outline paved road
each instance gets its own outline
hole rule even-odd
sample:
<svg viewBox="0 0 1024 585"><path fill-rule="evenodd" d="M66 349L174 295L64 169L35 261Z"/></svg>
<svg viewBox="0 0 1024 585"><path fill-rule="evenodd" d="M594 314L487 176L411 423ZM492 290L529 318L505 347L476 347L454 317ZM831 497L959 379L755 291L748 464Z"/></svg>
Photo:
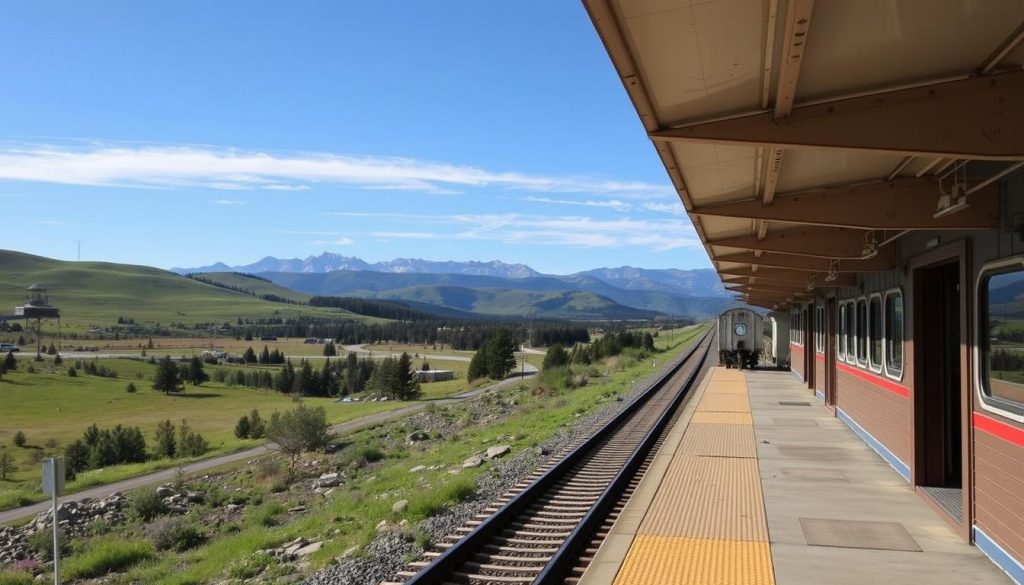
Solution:
<svg viewBox="0 0 1024 585"><path fill-rule="evenodd" d="M459 402L493 389L498 389L521 382L522 377L515 375L500 382L449 397L418 402L391 411L372 414L333 426L330 430L336 434L345 434L420 412L429 404L444 405ZM145 486L172 481L177 473L177 467L163 470L109 484L86 489L62 497L62 501L80 500L86 498L102 498L116 491L125 491ZM203 460L182 466L184 473L193 474L225 464L254 458L275 451L277 447L273 442L260 446ZM9 524L50 509L50 501L46 501L0 512L0 525ZM529 372L525 375L529 376L536 372Z"/></svg>

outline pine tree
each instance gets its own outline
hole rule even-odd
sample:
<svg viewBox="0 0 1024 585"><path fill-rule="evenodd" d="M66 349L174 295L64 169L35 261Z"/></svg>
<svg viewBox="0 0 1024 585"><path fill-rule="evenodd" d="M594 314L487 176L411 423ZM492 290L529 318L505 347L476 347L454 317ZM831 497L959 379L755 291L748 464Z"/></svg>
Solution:
<svg viewBox="0 0 1024 585"><path fill-rule="evenodd" d="M14 357L13 352L8 352L4 360L4 366L6 371L17 371L17 359Z"/></svg>
<svg viewBox="0 0 1024 585"><path fill-rule="evenodd" d="M467 377L471 380L487 377L487 359L488 349L486 345L476 351L470 362L468 369Z"/></svg>
<svg viewBox="0 0 1024 585"><path fill-rule="evenodd" d="M569 355L561 345L557 344L552 346L547 350L542 366L543 370L566 366L569 362Z"/></svg>
<svg viewBox="0 0 1024 585"><path fill-rule="evenodd" d="M252 347L251 346L246 349L243 355L243 359L246 364L249 364L257 362L257 357Z"/></svg>
<svg viewBox="0 0 1024 585"><path fill-rule="evenodd" d="M183 389L183 385L178 367L169 356L165 356L160 360L153 384L153 388L168 395L173 392L181 392Z"/></svg>
<svg viewBox="0 0 1024 585"><path fill-rule="evenodd" d="M238 421L234 430L234 433L237 438L244 439L248 439L250 436L251 428L248 416L244 415Z"/></svg>
<svg viewBox="0 0 1024 585"><path fill-rule="evenodd" d="M77 439L65 446L64 453L66 464L66 468L76 474L88 469L89 457L89 449L81 439Z"/></svg>
<svg viewBox="0 0 1024 585"><path fill-rule="evenodd" d="M8 481L8 475L14 473L17 469L13 457L5 451L0 451L0 480L4 481Z"/></svg>
<svg viewBox="0 0 1024 585"><path fill-rule="evenodd" d="M323 355L329 357L337 355L336 347L333 341L328 341L324 346L323 351Z"/></svg>
<svg viewBox="0 0 1024 585"><path fill-rule="evenodd" d="M319 394L317 391L317 379L314 375L310 363L306 360L302 360L300 366L298 374L294 383L293 389L295 392L305 396L314 396Z"/></svg>
<svg viewBox="0 0 1024 585"><path fill-rule="evenodd" d="M202 361L198 357L193 356L189 364L187 375L188 381L195 386L199 386L204 382L209 380L209 377L204 370Z"/></svg>
<svg viewBox="0 0 1024 585"><path fill-rule="evenodd" d="M271 357L268 346L265 345L260 355L259 362L262 365L267 365L271 364Z"/></svg>
<svg viewBox="0 0 1024 585"><path fill-rule="evenodd" d="M421 391L418 379L412 369L412 360L407 352L403 352L396 363L394 376L396 385L394 395L395 398L401 400L413 400L419 397Z"/></svg>
<svg viewBox="0 0 1024 585"><path fill-rule="evenodd" d="M266 432L266 426L257 409L253 409L249 416L249 425L250 429L249 433L249 437L254 439L263 438Z"/></svg>
<svg viewBox="0 0 1024 585"><path fill-rule="evenodd" d="M335 374L335 369L329 358L326 358L321 373L319 387L323 396L334 396L338 394L339 388L338 378Z"/></svg>
<svg viewBox="0 0 1024 585"><path fill-rule="evenodd" d="M291 361L288 361L278 374L275 383L275 389L283 393L290 393L294 387L296 377L294 368L292 365Z"/></svg>
<svg viewBox="0 0 1024 585"><path fill-rule="evenodd" d="M515 367L516 363L516 359L514 354L515 346L506 328L500 327L497 331L489 343L488 357L487 362L488 376L493 379L498 380L504 379Z"/></svg>
<svg viewBox="0 0 1024 585"><path fill-rule="evenodd" d="M655 347L653 335L649 332L645 332L643 336L642 343L642 348L650 352L655 352Z"/></svg>
<svg viewBox="0 0 1024 585"><path fill-rule="evenodd" d="M175 428L169 419L158 423L155 434L156 440L155 453L157 457L166 458L174 458L177 452L177 444L175 434Z"/></svg>

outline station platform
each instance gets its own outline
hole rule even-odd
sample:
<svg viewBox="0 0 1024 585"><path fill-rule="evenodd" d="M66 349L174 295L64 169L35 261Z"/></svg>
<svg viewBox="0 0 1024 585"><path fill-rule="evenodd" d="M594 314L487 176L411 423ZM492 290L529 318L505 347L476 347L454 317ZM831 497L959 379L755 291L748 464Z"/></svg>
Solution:
<svg viewBox="0 0 1024 585"><path fill-rule="evenodd" d="M961 540L913 491L904 479L787 372L741 371L717 367L711 369L674 424L658 455L579 582L583 585L711 585L899 584L916 583L943 584L1012 585L1011 579L979 551Z"/></svg>

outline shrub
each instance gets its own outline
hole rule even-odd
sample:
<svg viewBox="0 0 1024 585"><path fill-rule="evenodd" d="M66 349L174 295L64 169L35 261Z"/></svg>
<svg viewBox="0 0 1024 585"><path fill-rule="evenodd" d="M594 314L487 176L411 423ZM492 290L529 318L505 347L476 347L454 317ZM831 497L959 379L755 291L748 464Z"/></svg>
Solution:
<svg viewBox="0 0 1024 585"><path fill-rule="evenodd" d="M57 447L58 444L56 439L52 438L49 438L44 441L44 446L49 449L53 449Z"/></svg>
<svg viewBox="0 0 1024 585"><path fill-rule="evenodd" d="M179 455L185 457L194 457L202 455L208 450L208 443L204 437L198 433L192 431L186 420L184 418L179 427Z"/></svg>
<svg viewBox="0 0 1024 585"><path fill-rule="evenodd" d="M73 366L69 367L67 371L67 375L70 377L77 377L77 372L76 367Z"/></svg>
<svg viewBox="0 0 1024 585"><path fill-rule="evenodd" d="M35 582L33 576L30 572L20 571L4 571L0 573L0 585L34 585Z"/></svg>
<svg viewBox="0 0 1024 585"><path fill-rule="evenodd" d="M23 447L26 445L27 441L26 435L20 430L14 434L13 439L13 444L17 447Z"/></svg>
<svg viewBox="0 0 1024 585"><path fill-rule="evenodd" d="M133 382L129 382L127 386L126 387L126 392L129 393L133 393L137 392L137 388Z"/></svg>
<svg viewBox="0 0 1024 585"><path fill-rule="evenodd" d="M84 552L69 559L64 568L64 573L69 580L94 578L116 571L122 570L139 562L154 557L154 552L151 543L141 541L106 540L92 543Z"/></svg>
<svg viewBox="0 0 1024 585"><path fill-rule="evenodd" d="M228 576L234 579L250 579L257 576L269 567L277 563L276 559L267 553L260 551L246 557L235 561L228 567Z"/></svg>
<svg viewBox="0 0 1024 585"><path fill-rule="evenodd" d="M235 436L240 439L249 439L251 428L248 416L244 415L238 420L234 430Z"/></svg>
<svg viewBox="0 0 1024 585"><path fill-rule="evenodd" d="M250 515L253 523L259 526L268 527L276 526L278 523L278 516L286 510L284 506L277 502L270 502L262 506L253 510Z"/></svg>
<svg viewBox="0 0 1024 585"><path fill-rule="evenodd" d="M143 489L135 493L131 501L131 509L133 514L140 519L144 521L148 521L162 514L166 511L166 506L163 501L156 493L155 489L150 488Z"/></svg>
<svg viewBox="0 0 1024 585"><path fill-rule="evenodd" d="M327 444L330 439L325 409L322 407L310 408L301 404L295 408L283 413L275 412L271 417L266 430L266 436L278 444L281 451L290 458L290 471L293 471L298 458L303 452L316 450Z"/></svg>
<svg viewBox="0 0 1024 585"><path fill-rule="evenodd" d="M206 539L196 526L182 518L164 518L153 523L149 528L148 533L153 544L157 550L174 550L180 552L196 547Z"/></svg>
<svg viewBox="0 0 1024 585"><path fill-rule="evenodd" d="M35 532L27 538L27 548L34 553L39 558L46 562L52 561L53 557L53 536L52 529L46 529ZM63 530L58 528L58 543L63 556L68 550L68 540Z"/></svg>

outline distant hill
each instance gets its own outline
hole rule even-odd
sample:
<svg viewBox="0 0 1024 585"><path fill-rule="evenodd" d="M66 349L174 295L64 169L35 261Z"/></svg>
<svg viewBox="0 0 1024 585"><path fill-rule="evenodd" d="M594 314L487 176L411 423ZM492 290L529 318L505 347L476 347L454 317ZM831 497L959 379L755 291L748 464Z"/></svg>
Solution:
<svg viewBox="0 0 1024 585"><path fill-rule="evenodd" d="M51 303L61 308L63 326L73 331L116 324L119 317L150 325L158 322L165 326L175 322L185 324L234 322L238 319L285 318L304 316L367 319L361 316L337 309L318 308L272 302L251 295L196 281L174 273L151 267L101 262L68 262L0 249L0 315L13 315L15 306L23 304L27 287L35 282L49 286ZM285 290L277 285L255 281L262 290Z"/></svg>
<svg viewBox="0 0 1024 585"><path fill-rule="evenodd" d="M377 295L381 298L410 301L487 315L514 317L536 316L546 318L587 319L650 319L656 316L655 312L623 306L606 297L583 291L536 291L502 288L471 288L459 286L442 285L438 286L420 286L383 292Z"/></svg>
<svg viewBox="0 0 1024 585"><path fill-rule="evenodd" d="M628 290L613 286L593 276L583 274L564 277L543 276L517 279L457 274L401 274L345 270L325 273L262 273L261 275L284 287L314 295L354 296L370 298L389 298L436 305L464 311L475 311L490 314L509 314L503 307L507 305L514 306L522 300L522 294L515 303L509 295L496 302L484 302L485 295L474 296L471 303L466 290L485 291L492 295L497 290L543 293L566 293L579 292L597 295L625 308L702 318L717 314L723 309L737 304L732 298L721 296L687 296L654 290ZM609 313L624 314L621 310L609 307ZM474 302L477 309L469 308Z"/></svg>

